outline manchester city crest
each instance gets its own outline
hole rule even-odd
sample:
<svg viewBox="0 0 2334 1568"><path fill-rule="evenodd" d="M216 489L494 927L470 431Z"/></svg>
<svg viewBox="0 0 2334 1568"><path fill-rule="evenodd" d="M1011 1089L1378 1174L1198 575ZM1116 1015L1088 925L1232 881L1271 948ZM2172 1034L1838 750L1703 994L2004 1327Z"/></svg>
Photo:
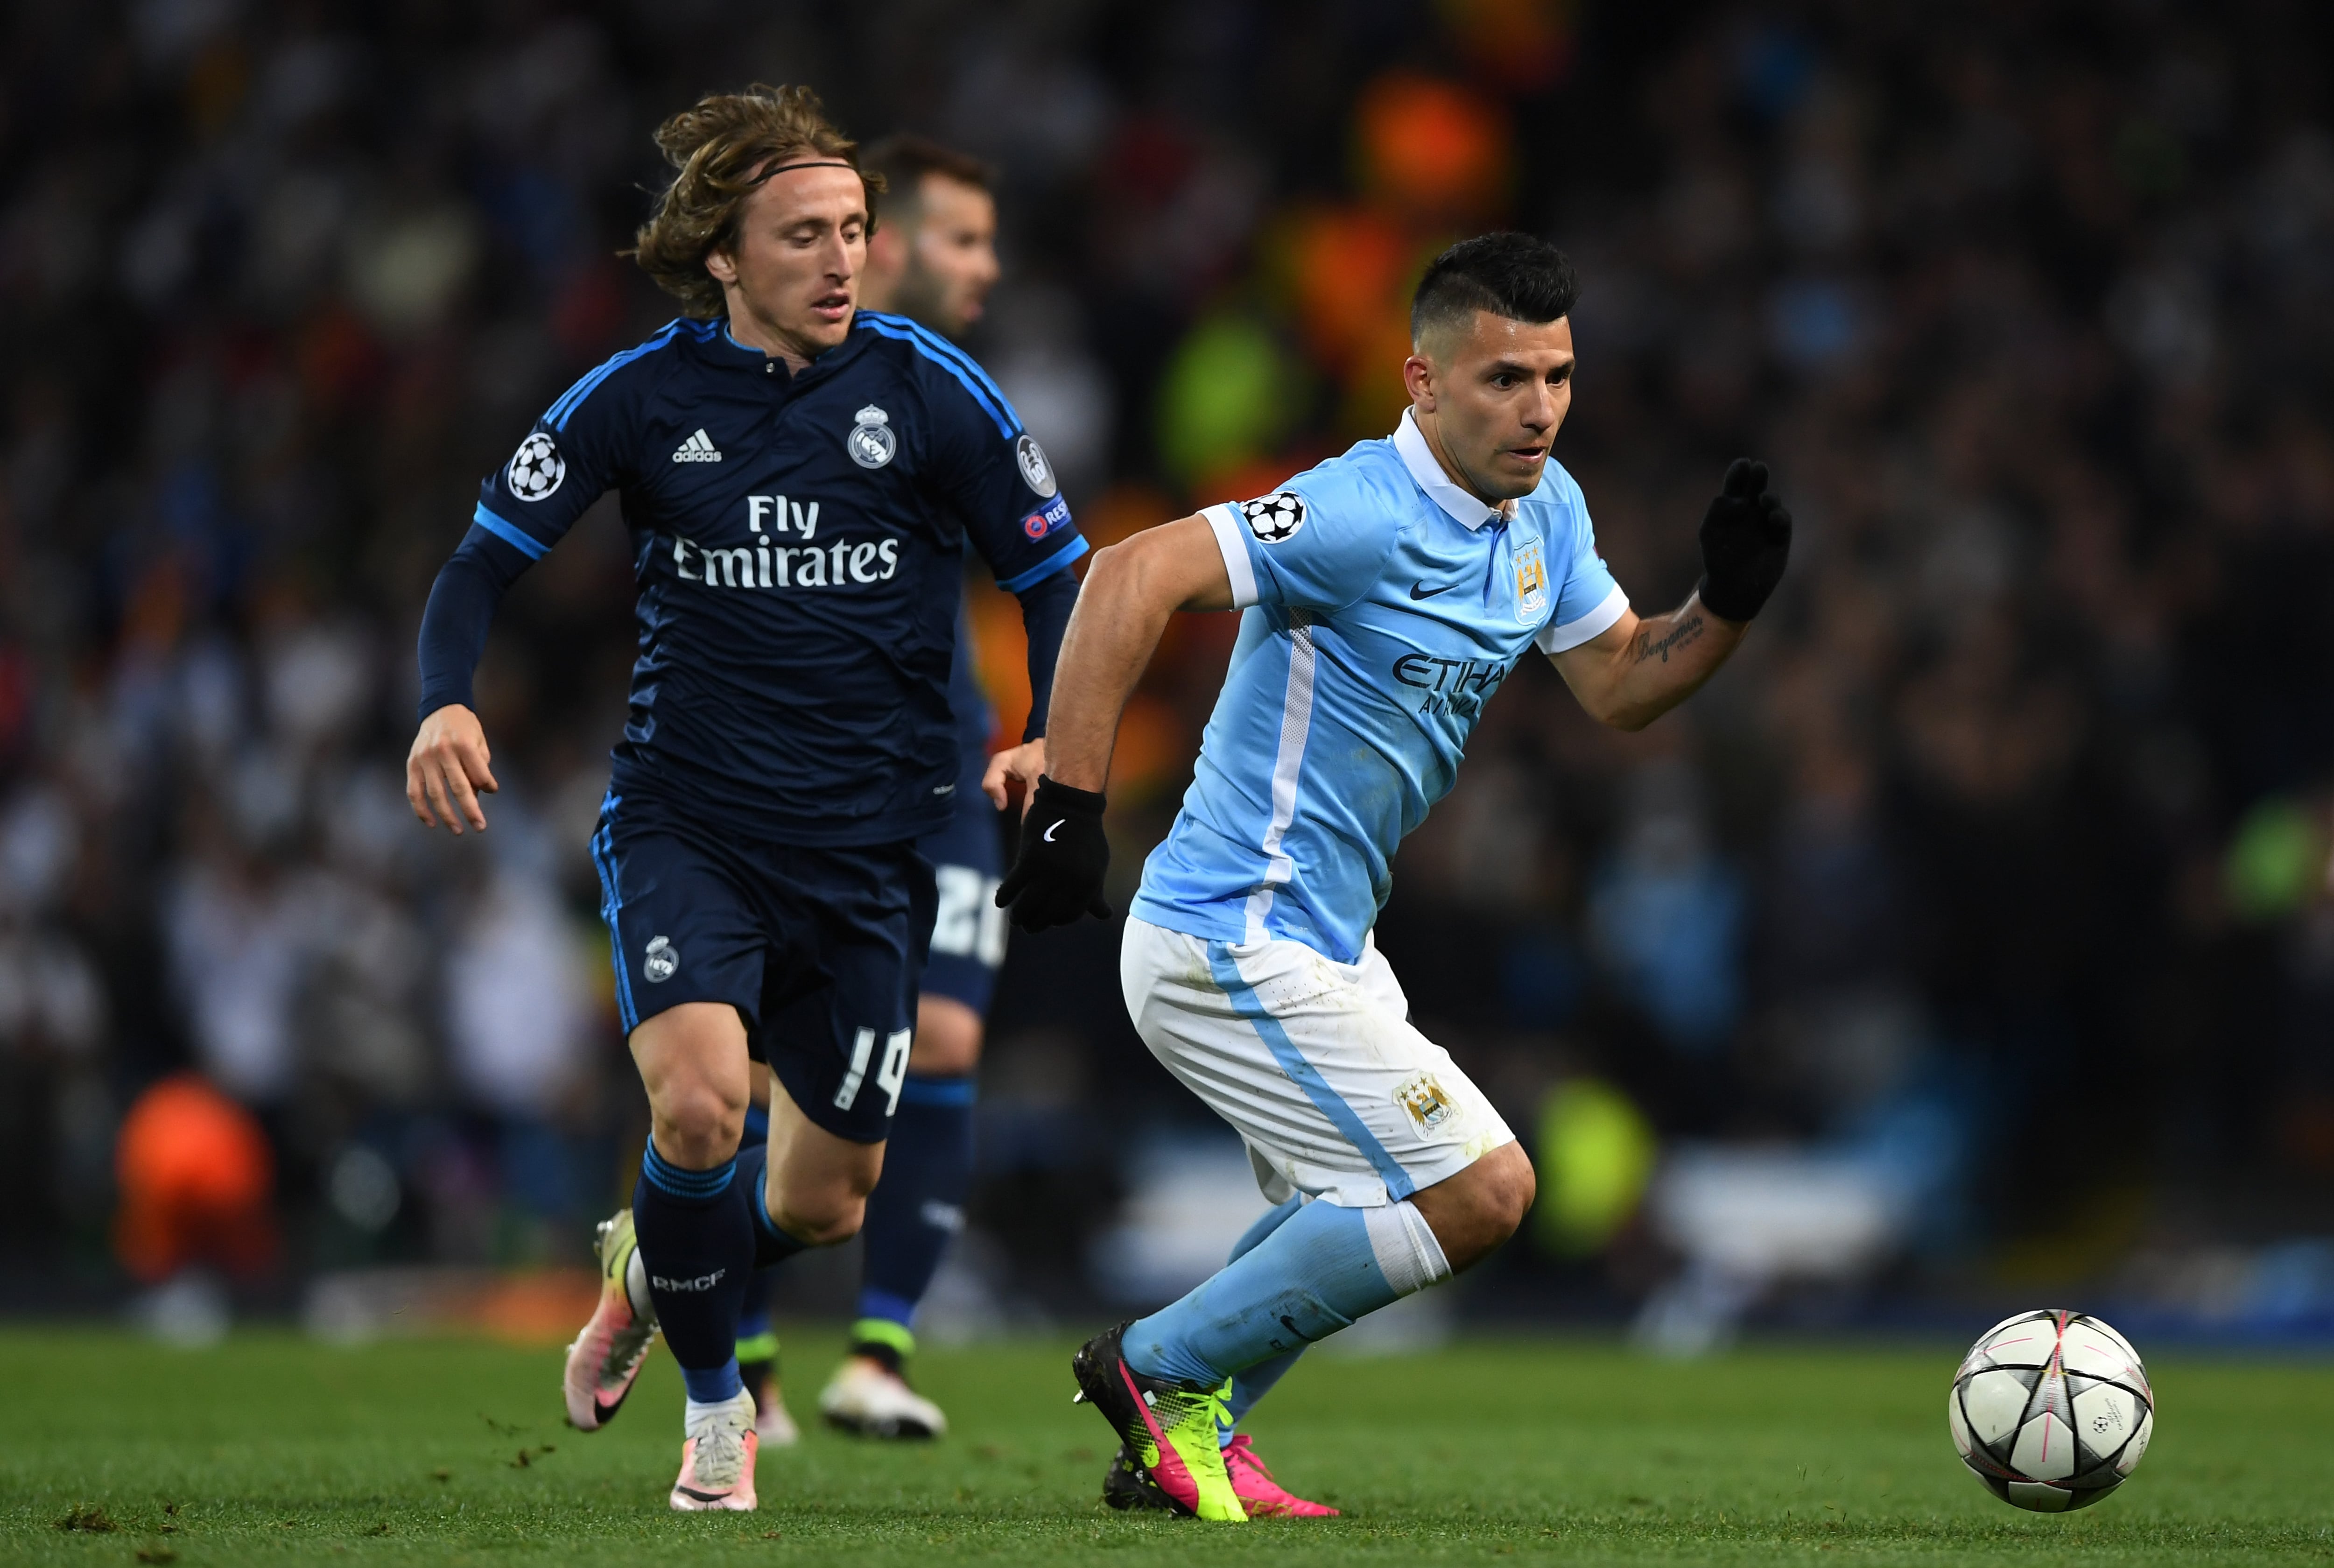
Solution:
<svg viewBox="0 0 2334 1568"><path fill-rule="evenodd" d="M1548 577L1545 564L1542 543L1536 538L1519 543L1514 552L1517 593L1517 612L1519 620L1528 622L1536 621L1546 614L1548 606Z"/></svg>
<svg viewBox="0 0 2334 1568"><path fill-rule="evenodd" d="M1396 1089L1396 1099L1423 1132L1432 1130L1451 1118L1455 1109L1448 1094L1432 1075L1422 1073L1412 1075Z"/></svg>
<svg viewBox="0 0 2334 1568"><path fill-rule="evenodd" d="M888 413L873 404L857 410L854 428L845 438L846 448L855 463L869 469L880 468L892 461L896 453L897 437L890 428Z"/></svg>

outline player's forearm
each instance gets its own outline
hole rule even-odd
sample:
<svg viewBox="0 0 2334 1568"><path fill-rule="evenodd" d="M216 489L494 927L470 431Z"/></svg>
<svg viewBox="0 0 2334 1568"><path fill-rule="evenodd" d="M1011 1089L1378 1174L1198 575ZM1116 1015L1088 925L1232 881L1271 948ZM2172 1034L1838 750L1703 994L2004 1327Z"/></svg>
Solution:
<svg viewBox="0 0 2334 1568"><path fill-rule="evenodd" d="M1095 792L1104 791L1119 717L1176 607L1146 563L1144 552L1123 544L1095 555L1061 644L1046 726L1048 775L1066 785Z"/></svg>
<svg viewBox="0 0 2334 1568"><path fill-rule="evenodd" d="M418 639L420 688L418 717L422 718L448 705L473 707L472 678L496 611L514 573L505 574L491 557L467 541L438 574L426 605Z"/></svg>
<svg viewBox="0 0 2334 1568"><path fill-rule="evenodd" d="M1582 697L1593 716L1613 727L1630 731L1640 730L1691 696L1714 675L1741 643L1748 623L1728 620L1707 611L1696 596L1668 614L1643 619L1608 661L1601 691Z"/></svg>
<svg viewBox="0 0 2334 1568"><path fill-rule="evenodd" d="M1079 593L1077 576L1065 568L1018 592L1027 645L1027 670L1032 696L1030 714L1022 739L1026 743L1045 736L1052 688L1066 629Z"/></svg>

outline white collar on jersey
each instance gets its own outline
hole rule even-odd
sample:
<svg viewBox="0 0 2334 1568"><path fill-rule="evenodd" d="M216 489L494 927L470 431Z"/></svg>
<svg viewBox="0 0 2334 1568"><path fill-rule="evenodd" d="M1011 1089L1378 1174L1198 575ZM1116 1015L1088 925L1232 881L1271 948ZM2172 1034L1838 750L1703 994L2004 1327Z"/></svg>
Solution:
<svg viewBox="0 0 2334 1568"><path fill-rule="evenodd" d="M1392 438L1394 447L1417 485L1452 517L1471 532L1498 517L1513 518L1515 504L1511 501L1493 508L1450 480L1416 424L1414 409L1404 409L1400 425Z"/></svg>

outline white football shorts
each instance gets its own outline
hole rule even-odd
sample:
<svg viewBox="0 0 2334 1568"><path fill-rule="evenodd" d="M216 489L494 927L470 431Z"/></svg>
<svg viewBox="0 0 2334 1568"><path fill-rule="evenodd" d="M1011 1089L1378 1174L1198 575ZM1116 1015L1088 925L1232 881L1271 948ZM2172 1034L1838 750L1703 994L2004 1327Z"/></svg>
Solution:
<svg viewBox="0 0 2334 1568"><path fill-rule="evenodd" d="M1266 1197L1278 1203L1297 1190L1346 1207L1370 1207L1401 1200L1460 1171L1515 1136L1449 1053L1409 1024L1407 1001L1389 965L1369 939L1357 964L1339 964L1295 941L1214 942L1129 918L1122 947L1122 989L1134 1027L1153 1054L1244 1138Z"/></svg>

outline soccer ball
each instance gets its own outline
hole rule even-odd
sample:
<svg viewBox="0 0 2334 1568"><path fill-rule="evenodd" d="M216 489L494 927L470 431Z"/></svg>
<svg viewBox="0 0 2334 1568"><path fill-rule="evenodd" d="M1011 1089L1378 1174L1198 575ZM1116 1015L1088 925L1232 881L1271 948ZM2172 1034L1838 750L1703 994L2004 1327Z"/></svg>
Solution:
<svg viewBox="0 0 2334 1568"><path fill-rule="evenodd" d="M2018 1313L1981 1336L1956 1371L1949 1402L1949 1429L1962 1460L1991 1492L2016 1507L2042 1512L2069 1511L2094 1504L2126 1480L2146 1453L2153 1430L2153 1395L2138 1354L2121 1334L2096 1317L2058 1308Z"/></svg>

